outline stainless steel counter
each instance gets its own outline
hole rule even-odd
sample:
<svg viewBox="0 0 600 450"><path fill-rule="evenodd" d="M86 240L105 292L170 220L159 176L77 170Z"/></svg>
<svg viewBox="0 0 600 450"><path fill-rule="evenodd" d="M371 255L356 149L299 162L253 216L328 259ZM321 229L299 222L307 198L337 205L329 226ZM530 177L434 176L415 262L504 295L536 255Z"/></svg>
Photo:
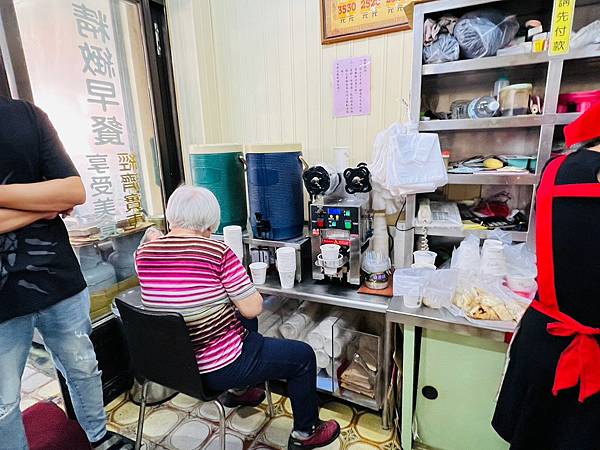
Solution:
<svg viewBox="0 0 600 450"><path fill-rule="evenodd" d="M267 282L263 285L256 286L261 294L281 296L301 300L307 300L330 305L380 313L386 313L389 303L389 298L357 293L357 288L343 285L309 279L295 285L293 289L282 289L279 282L278 276L276 274L267 277Z"/></svg>
<svg viewBox="0 0 600 450"><path fill-rule="evenodd" d="M388 321L404 325L450 332L470 336L486 338L499 341L504 341L506 330L502 328L497 328L484 323L479 324L470 322L464 318L454 316L448 311L444 309L433 309L425 307L421 307L417 309L406 308L401 297L394 297L390 302L386 315Z"/></svg>

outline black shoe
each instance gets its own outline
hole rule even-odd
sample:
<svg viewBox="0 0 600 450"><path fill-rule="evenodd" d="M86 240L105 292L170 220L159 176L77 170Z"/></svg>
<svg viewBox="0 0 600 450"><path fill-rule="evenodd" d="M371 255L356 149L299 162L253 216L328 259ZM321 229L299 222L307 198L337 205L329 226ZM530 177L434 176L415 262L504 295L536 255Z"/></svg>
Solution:
<svg viewBox="0 0 600 450"><path fill-rule="evenodd" d="M93 450L133 450L136 442L120 434L109 431L108 430L104 437L98 441L91 444Z"/></svg>

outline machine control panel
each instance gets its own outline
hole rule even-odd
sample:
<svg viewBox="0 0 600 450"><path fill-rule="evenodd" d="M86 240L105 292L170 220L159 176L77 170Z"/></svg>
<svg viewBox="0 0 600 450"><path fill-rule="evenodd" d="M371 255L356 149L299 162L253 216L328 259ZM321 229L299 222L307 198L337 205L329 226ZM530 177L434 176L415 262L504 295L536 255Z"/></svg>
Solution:
<svg viewBox="0 0 600 450"><path fill-rule="evenodd" d="M347 231L354 235L359 234L360 208L356 207L341 206L311 205L310 212L311 229L314 231L328 229L337 229Z"/></svg>

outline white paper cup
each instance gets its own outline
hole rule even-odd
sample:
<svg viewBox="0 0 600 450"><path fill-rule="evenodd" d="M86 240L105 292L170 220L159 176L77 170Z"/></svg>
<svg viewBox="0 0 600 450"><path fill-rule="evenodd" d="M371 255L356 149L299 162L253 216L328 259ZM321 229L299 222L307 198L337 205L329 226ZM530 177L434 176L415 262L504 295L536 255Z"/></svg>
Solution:
<svg viewBox="0 0 600 450"><path fill-rule="evenodd" d="M265 262L254 262L249 265L253 282L256 285L260 285L265 284L266 278L266 274L268 266Z"/></svg>
<svg viewBox="0 0 600 450"><path fill-rule="evenodd" d="M340 246L336 244L325 244L320 246L321 251L322 259L328 261L337 261L339 257L340 251Z"/></svg>
<svg viewBox="0 0 600 450"><path fill-rule="evenodd" d="M277 266L280 270L287 271L296 270L296 252L294 248L290 247L281 247L276 250Z"/></svg>
<svg viewBox="0 0 600 450"><path fill-rule="evenodd" d="M403 298L404 306L408 308L415 309L419 308L421 306L422 302L422 297L418 295L404 295Z"/></svg>
<svg viewBox="0 0 600 450"><path fill-rule="evenodd" d="M281 270L281 268L278 270L281 286L284 289L290 289L294 287L295 277L295 273L296 275L295 269L291 271L289 270Z"/></svg>
<svg viewBox="0 0 600 450"><path fill-rule="evenodd" d="M415 251L413 253L414 263L420 265L426 265L424 264L434 265L437 255L437 253L429 251Z"/></svg>

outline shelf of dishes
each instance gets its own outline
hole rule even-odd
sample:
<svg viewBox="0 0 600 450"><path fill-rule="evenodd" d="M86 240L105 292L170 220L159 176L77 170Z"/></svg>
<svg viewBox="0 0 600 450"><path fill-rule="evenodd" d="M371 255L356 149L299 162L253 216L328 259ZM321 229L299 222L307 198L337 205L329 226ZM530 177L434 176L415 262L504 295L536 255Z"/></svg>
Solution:
<svg viewBox="0 0 600 450"><path fill-rule="evenodd" d="M268 297L264 303L264 311L259 317L259 332L265 336L299 340L311 346L315 353L317 366L317 386L319 390L374 410L379 410L383 403L384 388L383 375L383 340L373 331L383 329L384 316L378 314L372 315L357 315L347 310L311 302L302 302L292 299L277 297Z"/></svg>
<svg viewBox="0 0 600 450"><path fill-rule="evenodd" d="M578 118L581 113L576 112L572 113L512 116L504 117L497 117L474 119L465 119L435 120L421 121L419 124L419 131L443 131L466 130L478 130L508 128L523 128L536 127L544 125L566 125Z"/></svg>
<svg viewBox="0 0 600 450"><path fill-rule="evenodd" d="M600 57L600 45L593 45L579 49L572 50L569 54L561 56L552 56L546 53L530 53L489 57L461 60L443 63L422 65L422 73L425 76L458 73L481 70L498 69L509 67L547 63L552 60L562 61L569 60L575 60Z"/></svg>

